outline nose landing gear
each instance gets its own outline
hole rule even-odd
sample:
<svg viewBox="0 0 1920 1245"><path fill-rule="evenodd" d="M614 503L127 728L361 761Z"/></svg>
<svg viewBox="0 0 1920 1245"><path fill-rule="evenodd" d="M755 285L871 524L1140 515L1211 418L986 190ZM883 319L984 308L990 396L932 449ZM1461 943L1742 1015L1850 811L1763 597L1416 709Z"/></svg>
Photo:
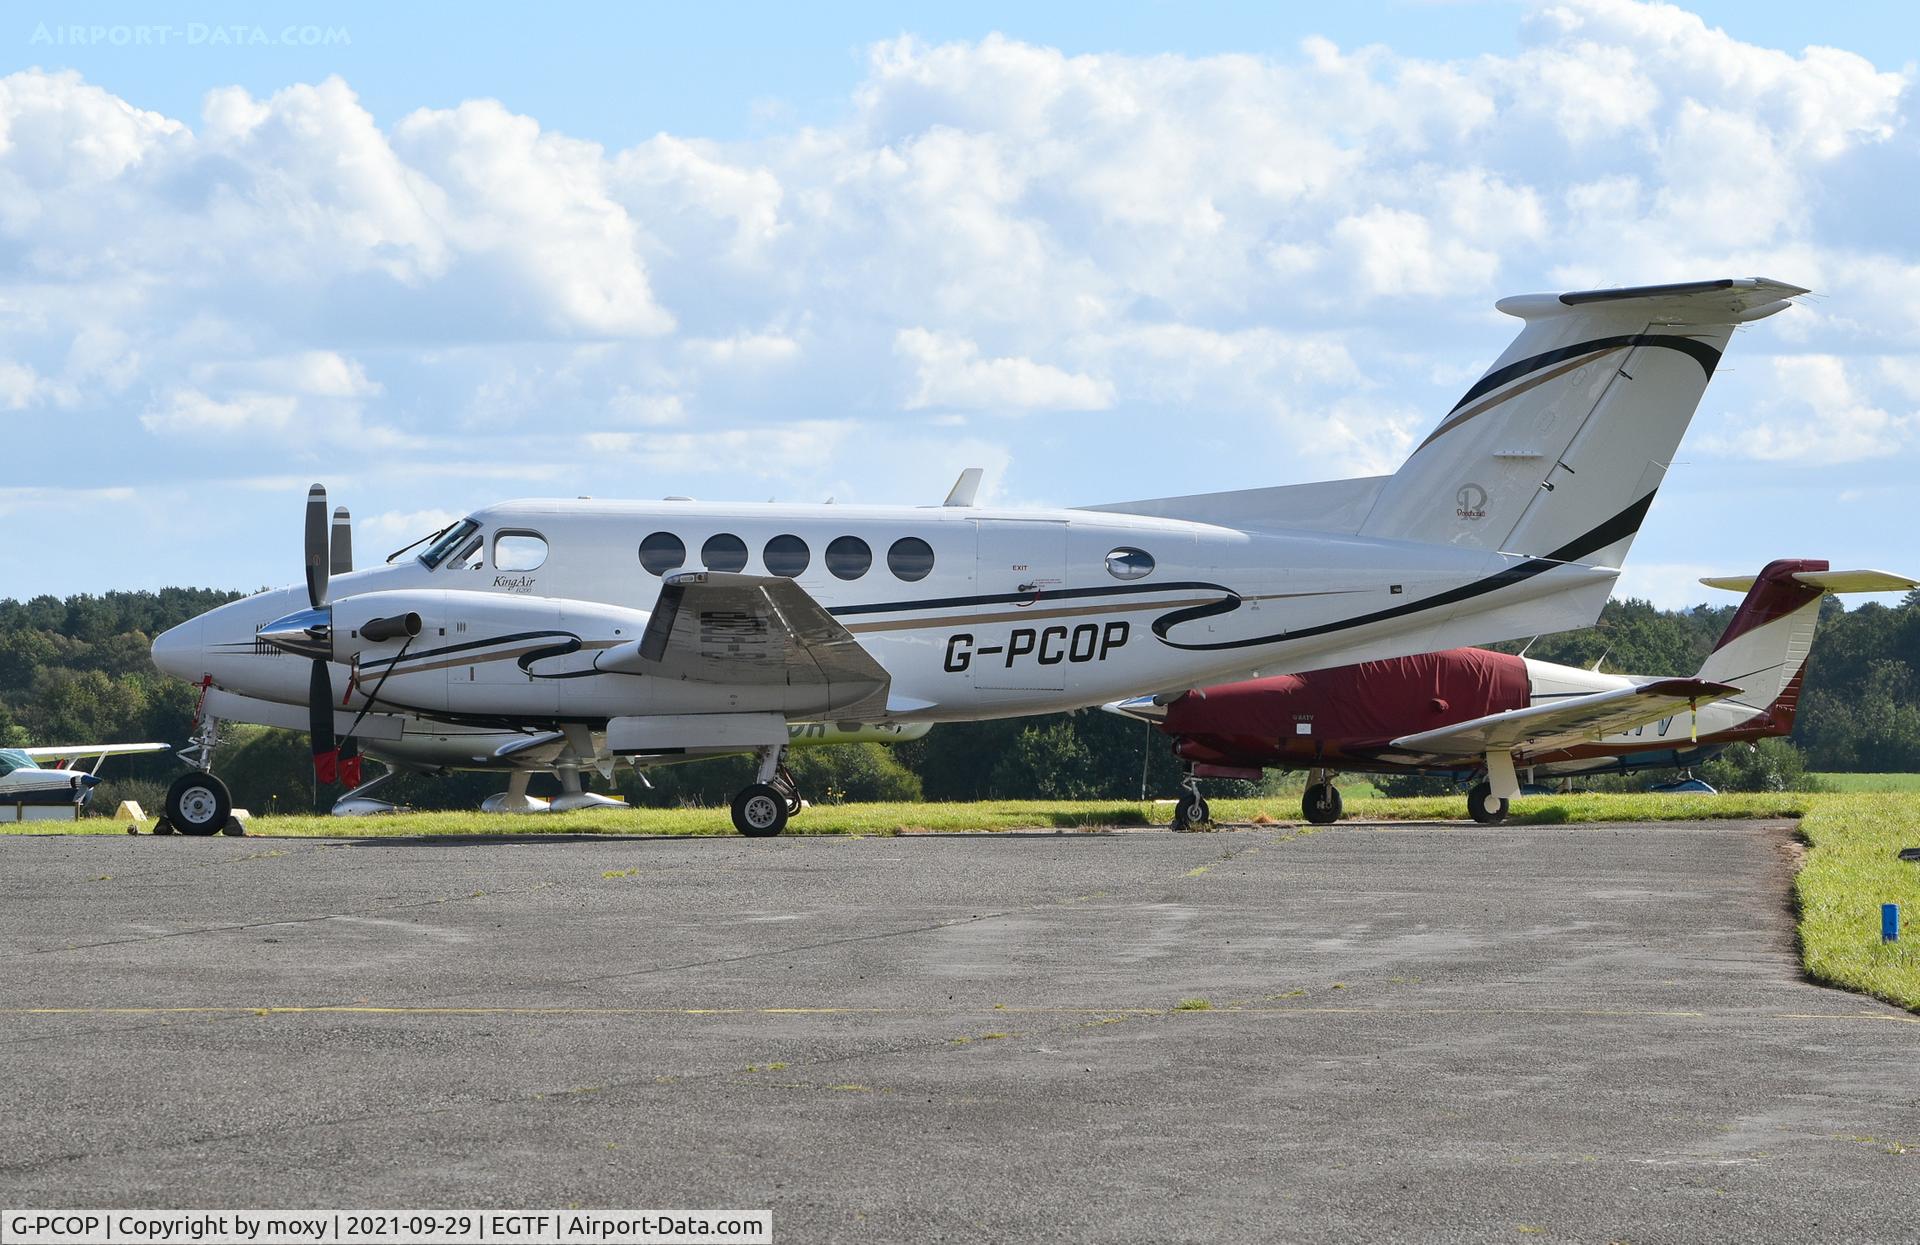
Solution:
<svg viewBox="0 0 1920 1245"><path fill-rule="evenodd" d="M1182 792L1176 803L1170 828L1178 833L1211 823L1210 807L1200 792L1197 777L1190 765L1183 770Z"/></svg>
<svg viewBox="0 0 1920 1245"><path fill-rule="evenodd" d="M218 743L218 721L203 713L198 720L192 741L176 755L196 767L193 771L175 780L168 789L163 815L155 828L156 833L178 832L185 835L209 836L229 829L233 808L231 795L226 785L211 772L212 759Z"/></svg>
<svg viewBox="0 0 1920 1245"><path fill-rule="evenodd" d="M1302 804L1303 815L1308 822L1318 825L1334 824L1342 817L1343 803L1339 791L1333 784L1331 774L1323 770L1313 770L1310 775L1309 782L1303 791Z"/></svg>
<svg viewBox="0 0 1920 1245"><path fill-rule="evenodd" d="M209 772L197 771L176 779L169 788L165 802L164 818L173 830L185 835L210 836L226 828L232 814L232 800L226 784Z"/></svg>

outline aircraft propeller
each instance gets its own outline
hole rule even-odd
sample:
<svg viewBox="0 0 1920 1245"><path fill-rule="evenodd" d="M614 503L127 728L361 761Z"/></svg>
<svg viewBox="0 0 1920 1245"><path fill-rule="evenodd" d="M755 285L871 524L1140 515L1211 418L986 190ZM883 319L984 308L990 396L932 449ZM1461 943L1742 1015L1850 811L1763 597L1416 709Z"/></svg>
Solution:
<svg viewBox="0 0 1920 1245"><path fill-rule="evenodd" d="M329 596L330 574L351 572L350 520L344 507L333 514L330 527L325 487L317 482L309 489L304 524L304 562L309 608L273 621L258 631L257 639L287 653L310 658L309 725L318 799L321 786L338 782L353 788L361 785L359 751L351 728L343 740L335 731L336 708L329 663L337 658L334 631L334 609ZM402 640L401 656L423 628L421 614L410 611L389 617L372 618L358 625L358 639L373 643ZM359 712L365 717L392 667L390 662ZM359 679L355 678L340 708L345 708Z"/></svg>
<svg viewBox="0 0 1920 1245"><path fill-rule="evenodd" d="M332 563L327 497L324 485L316 483L309 489L304 524L304 555L306 582L311 609L325 612L325 621L307 630L329 651L331 646L331 611L328 601L329 580ZM328 662L329 652L322 652L311 659L309 691L310 738L315 772L316 803L320 787L340 780L341 749L334 733L333 692Z"/></svg>

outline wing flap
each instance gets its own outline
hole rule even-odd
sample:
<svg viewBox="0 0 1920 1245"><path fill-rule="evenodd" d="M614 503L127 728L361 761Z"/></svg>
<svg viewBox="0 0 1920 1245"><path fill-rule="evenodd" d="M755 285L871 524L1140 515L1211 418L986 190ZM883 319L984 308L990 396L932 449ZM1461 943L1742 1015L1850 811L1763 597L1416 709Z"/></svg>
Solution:
<svg viewBox="0 0 1920 1245"><path fill-rule="evenodd" d="M600 670L735 687L831 688L835 705L843 708L879 693L883 699L891 678L851 633L795 582L787 578L706 571L669 576L640 639L602 652L594 665Z"/></svg>
<svg viewBox="0 0 1920 1245"><path fill-rule="evenodd" d="M1443 755L1476 755L1497 752L1542 752L1585 742L1668 717L1678 711L1739 694L1739 689L1727 684L1678 677L1575 697L1491 715L1392 740L1392 747L1410 752Z"/></svg>

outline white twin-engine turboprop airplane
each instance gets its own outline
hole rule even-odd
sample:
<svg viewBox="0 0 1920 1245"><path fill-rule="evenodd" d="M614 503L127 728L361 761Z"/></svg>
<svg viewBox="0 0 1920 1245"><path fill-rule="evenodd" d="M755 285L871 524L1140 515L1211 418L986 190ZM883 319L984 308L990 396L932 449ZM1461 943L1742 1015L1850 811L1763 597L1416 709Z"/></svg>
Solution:
<svg viewBox="0 0 1920 1245"><path fill-rule="evenodd" d="M167 813L180 830L211 830L227 816L225 787L204 771L217 718L284 724L305 705L323 763L342 735L371 754L446 766L472 762L476 733L503 741L485 761L508 769L515 749L560 750L541 766L645 765L725 752L754 752L758 778L733 800L733 822L745 835L777 834L800 803L782 764L792 722L899 724L1040 714L1261 673L1297 671L1586 626L1595 619L1735 326L1782 311L1803 288L1759 278L1507 298L1497 306L1524 321L1516 340L1393 475L1056 510L567 501L517 501L485 507L440 533L416 556L330 578L325 493L316 485L307 509L307 583L230 603L163 634L153 647L160 668L207 688L193 773L174 785Z"/></svg>

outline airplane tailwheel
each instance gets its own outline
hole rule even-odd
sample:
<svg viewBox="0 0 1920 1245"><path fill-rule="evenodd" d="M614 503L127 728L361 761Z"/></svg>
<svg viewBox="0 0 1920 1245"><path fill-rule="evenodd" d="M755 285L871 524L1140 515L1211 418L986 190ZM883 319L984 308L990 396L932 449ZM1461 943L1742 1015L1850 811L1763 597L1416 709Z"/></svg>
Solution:
<svg viewBox="0 0 1920 1245"><path fill-rule="evenodd" d="M780 791L771 785L757 783L748 786L736 795L731 805L732 821L741 834L751 837L767 837L777 835L783 830L788 818L788 801Z"/></svg>
<svg viewBox="0 0 1920 1245"><path fill-rule="evenodd" d="M1177 831L1185 831L1195 826L1207 824L1211 819L1209 806L1205 798L1193 792L1182 792L1176 803L1171 828Z"/></svg>
<svg viewBox="0 0 1920 1245"><path fill-rule="evenodd" d="M1496 824L1504 820L1508 811L1508 801L1503 798L1494 798L1489 783L1483 782L1473 787L1467 794L1468 811L1474 821L1484 824Z"/></svg>
<svg viewBox="0 0 1920 1245"><path fill-rule="evenodd" d="M1303 792L1302 804L1303 814L1308 822L1322 825L1335 823L1341 818L1343 810L1342 798L1337 788L1331 782L1321 782L1308 785Z"/></svg>
<svg viewBox="0 0 1920 1245"><path fill-rule="evenodd" d="M196 771L176 779L169 788L165 802L165 818L175 830L185 835L208 836L218 833L227 825L232 813L232 801L229 791L222 781L210 773Z"/></svg>

